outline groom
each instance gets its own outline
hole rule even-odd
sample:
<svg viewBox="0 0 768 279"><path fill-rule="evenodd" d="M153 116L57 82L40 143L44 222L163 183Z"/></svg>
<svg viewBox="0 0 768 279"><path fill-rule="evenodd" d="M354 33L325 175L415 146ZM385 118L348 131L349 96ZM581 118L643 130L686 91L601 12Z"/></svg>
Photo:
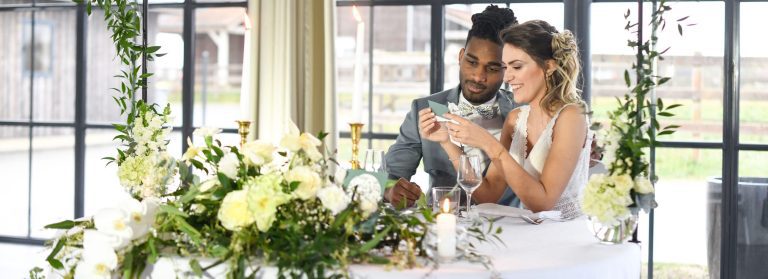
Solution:
<svg viewBox="0 0 768 279"><path fill-rule="evenodd" d="M428 107L428 100L449 106L451 113L462 116L480 125L499 138L507 114L516 106L504 92L499 90L503 81L504 67L501 62L502 44L499 38L499 32L504 28L517 23L517 19L511 9L490 5L483 12L472 15L472 27L469 31L465 46L459 53L460 83L457 87L414 100L410 111L401 125L399 134L394 145L390 147L385 157L389 178L398 180L395 186L385 191L385 198L397 206L403 205L410 206L421 196L421 190L418 185L409 181L419 165L419 160L424 159L424 170L430 175L430 188L437 186L452 186L456 184L456 173L451 161L438 143L420 139L418 124L418 111ZM499 200L499 204L516 205L520 202L510 190ZM468 154L478 154L484 161L484 168L490 161L482 150L466 146L463 151Z"/></svg>

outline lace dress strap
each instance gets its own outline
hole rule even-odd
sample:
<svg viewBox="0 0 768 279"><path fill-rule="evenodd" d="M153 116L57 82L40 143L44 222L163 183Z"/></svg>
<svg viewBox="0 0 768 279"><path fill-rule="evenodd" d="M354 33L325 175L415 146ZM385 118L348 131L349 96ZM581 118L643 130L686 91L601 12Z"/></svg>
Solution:
<svg viewBox="0 0 768 279"><path fill-rule="evenodd" d="M567 104L558 109L553 117L549 122L545 128L542 134L551 145L552 142L552 135L554 127L559 116L563 110L567 107L573 105L577 105L572 103L573 104Z"/></svg>
<svg viewBox="0 0 768 279"><path fill-rule="evenodd" d="M517 114L517 118L510 148L510 153L515 160L520 164L522 164L526 157L527 124L528 114L529 116L530 107L526 105L526 106L519 107L519 113Z"/></svg>

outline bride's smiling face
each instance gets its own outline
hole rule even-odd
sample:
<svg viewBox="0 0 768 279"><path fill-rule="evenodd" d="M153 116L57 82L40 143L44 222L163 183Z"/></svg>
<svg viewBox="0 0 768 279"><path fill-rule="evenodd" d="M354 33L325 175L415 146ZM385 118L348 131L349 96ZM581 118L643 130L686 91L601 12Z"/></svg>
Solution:
<svg viewBox="0 0 768 279"><path fill-rule="evenodd" d="M530 55L521 49L511 44L504 44L502 55L502 60L506 68L504 74L504 82L508 83L510 89L513 93L515 103L530 103L534 101L539 100L543 97L546 92L545 70L541 67L536 62Z"/></svg>

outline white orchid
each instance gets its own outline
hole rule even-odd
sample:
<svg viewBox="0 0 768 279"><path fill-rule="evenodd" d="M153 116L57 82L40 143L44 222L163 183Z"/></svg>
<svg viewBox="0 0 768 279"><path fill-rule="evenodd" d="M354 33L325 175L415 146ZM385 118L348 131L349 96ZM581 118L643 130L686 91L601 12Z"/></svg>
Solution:
<svg viewBox="0 0 768 279"><path fill-rule="evenodd" d="M108 247L114 250L119 247L123 244L123 240L118 236L91 229L83 230L83 248L87 250L89 249L103 247Z"/></svg>
<svg viewBox="0 0 768 279"><path fill-rule="evenodd" d="M115 246L115 249L120 249L124 247L129 243L133 236L133 231L130 225L129 215L124 210L116 208L107 208L101 210L94 215L94 224L97 230L104 233L118 237L118 245Z"/></svg>
<svg viewBox="0 0 768 279"><path fill-rule="evenodd" d="M77 266L75 270L75 278L81 279L82 278L88 279L92 278L97 279L108 279L112 278L112 271L118 266L118 259L116 253L108 247L102 246L98 246L94 247L89 247L83 250L83 259Z"/></svg>
<svg viewBox="0 0 768 279"><path fill-rule="evenodd" d="M159 199L153 198L147 198L140 202L137 200L131 198L123 201L120 206L122 210L128 213L130 222L129 223L133 233L132 239L134 240L145 236L154 223L155 221L155 215L160 202Z"/></svg>
<svg viewBox="0 0 768 279"><path fill-rule="evenodd" d="M205 138L206 137L211 137L222 132L222 130L218 128L210 127L200 127L193 132L193 135L196 136Z"/></svg>

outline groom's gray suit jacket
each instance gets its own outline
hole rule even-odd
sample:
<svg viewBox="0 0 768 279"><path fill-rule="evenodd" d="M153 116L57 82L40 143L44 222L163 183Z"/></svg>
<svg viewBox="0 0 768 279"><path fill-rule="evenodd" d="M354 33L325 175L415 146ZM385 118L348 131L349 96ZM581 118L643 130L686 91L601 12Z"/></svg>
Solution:
<svg viewBox="0 0 768 279"><path fill-rule="evenodd" d="M425 97L414 100L410 110L400 127L400 132L395 143L389 149L385 156L385 160L390 179L397 179L402 178L409 180L415 173L420 161L424 160L424 171L430 175L430 189L435 186L451 186L456 184L456 172L446 153L442 148L439 143L421 139L418 126L418 112L428 106L428 100L446 105L450 102L455 104L459 102L460 86ZM497 98L501 115L505 119L510 111L517 106L500 90L497 94ZM509 204L516 200L515 196L510 197L511 191L503 196L498 203Z"/></svg>

